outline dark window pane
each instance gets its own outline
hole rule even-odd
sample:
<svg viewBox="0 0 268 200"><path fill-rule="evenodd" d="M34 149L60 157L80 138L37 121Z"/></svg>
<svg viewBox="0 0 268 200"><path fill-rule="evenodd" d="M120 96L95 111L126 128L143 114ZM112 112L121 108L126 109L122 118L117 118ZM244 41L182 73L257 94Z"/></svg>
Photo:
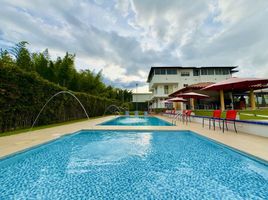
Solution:
<svg viewBox="0 0 268 200"><path fill-rule="evenodd" d="M201 75L207 75L208 71L207 73L207 69L201 69Z"/></svg>
<svg viewBox="0 0 268 200"><path fill-rule="evenodd" d="M222 69L222 74L224 75L228 75L229 73L229 69Z"/></svg>
<svg viewBox="0 0 268 200"><path fill-rule="evenodd" d="M221 75L222 73L222 69L215 69L215 74L217 75Z"/></svg>
<svg viewBox="0 0 268 200"><path fill-rule="evenodd" d="M188 72L181 72L181 76L190 76L190 73Z"/></svg>
<svg viewBox="0 0 268 200"><path fill-rule="evenodd" d="M199 76L200 75L200 71L197 69L195 70L193 70L193 76Z"/></svg>
<svg viewBox="0 0 268 200"><path fill-rule="evenodd" d="M159 69L155 69L155 74L161 74L161 70Z"/></svg>
<svg viewBox="0 0 268 200"><path fill-rule="evenodd" d="M208 75L214 75L214 69L208 69Z"/></svg>
<svg viewBox="0 0 268 200"><path fill-rule="evenodd" d="M167 74L177 74L177 69L167 69Z"/></svg>

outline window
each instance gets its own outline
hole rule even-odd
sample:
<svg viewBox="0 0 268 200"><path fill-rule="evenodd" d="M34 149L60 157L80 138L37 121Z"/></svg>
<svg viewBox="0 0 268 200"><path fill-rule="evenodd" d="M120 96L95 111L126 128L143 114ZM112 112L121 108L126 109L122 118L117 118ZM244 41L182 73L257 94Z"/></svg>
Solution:
<svg viewBox="0 0 268 200"><path fill-rule="evenodd" d="M207 75L208 74L207 69L201 69L201 75Z"/></svg>
<svg viewBox="0 0 268 200"><path fill-rule="evenodd" d="M199 76L200 74L200 73L199 69L194 69L193 72L193 76Z"/></svg>
<svg viewBox="0 0 268 200"><path fill-rule="evenodd" d="M208 73L208 75L214 75L214 69L207 69Z"/></svg>
<svg viewBox="0 0 268 200"><path fill-rule="evenodd" d="M155 74L157 75L161 75L166 74L166 70L164 69L155 69Z"/></svg>
<svg viewBox="0 0 268 200"><path fill-rule="evenodd" d="M168 85L164 85L164 94L168 94L168 89L169 89Z"/></svg>
<svg viewBox="0 0 268 200"><path fill-rule="evenodd" d="M157 94L157 85L155 88L155 94Z"/></svg>
<svg viewBox="0 0 268 200"><path fill-rule="evenodd" d="M155 69L155 74L157 75L161 73L160 69Z"/></svg>
<svg viewBox="0 0 268 200"><path fill-rule="evenodd" d="M228 75L230 70L228 69L222 69L222 74L224 75Z"/></svg>
<svg viewBox="0 0 268 200"><path fill-rule="evenodd" d="M215 74L217 75L221 75L222 73L222 69L215 69Z"/></svg>
<svg viewBox="0 0 268 200"><path fill-rule="evenodd" d="M167 74L177 74L177 69L167 69Z"/></svg>
<svg viewBox="0 0 268 200"><path fill-rule="evenodd" d="M181 72L181 76L190 76L190 72Z"/></svg>
<svg viewBox="0 0 268 200"><path fill-rule="evenodd" d="M189 85L187 84L183 84L183 87L187 87Z"/></svg>

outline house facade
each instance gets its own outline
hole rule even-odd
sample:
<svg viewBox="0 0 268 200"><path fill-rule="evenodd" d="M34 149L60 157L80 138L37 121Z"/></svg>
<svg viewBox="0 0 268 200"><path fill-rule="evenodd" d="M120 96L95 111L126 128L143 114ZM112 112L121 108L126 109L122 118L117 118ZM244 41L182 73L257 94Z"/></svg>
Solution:
<svg viewBox="0 0 268 200"><path fill-rule="evenodd" d="M164 100L168 98L168 95L178 90L188 86L194 84L202 82L216 82L221 81L227 79L231 77L233 73L237 72L237 66L215 66L207 67L203 66L201 67L183 67L179 66L171 67L162 66L160 67L151 67L148 77L147 81L149 84L149 90L152 94L150 101L150 108L154 109L157 108L165 108Z"/></svg>

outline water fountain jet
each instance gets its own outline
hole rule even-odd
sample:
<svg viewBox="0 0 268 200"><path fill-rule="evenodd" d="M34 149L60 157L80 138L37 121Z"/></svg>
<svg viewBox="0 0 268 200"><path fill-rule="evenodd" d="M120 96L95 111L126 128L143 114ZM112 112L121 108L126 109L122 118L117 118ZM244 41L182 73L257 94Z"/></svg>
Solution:
<svg viewBox="0 0 268 200"><path fill-rule="evenodd" d="M59 92L58 92L51 97L49 99L44 105L38 114L33 123L31 127L31 129L33 128L40 115L48 103L55 97L60 94L68 94L75 98L78 102L84 111L88 119L89 119L89 117L86 111L86 110L83 105L77 97L72 93L68 91L61 91Z"/></svg>

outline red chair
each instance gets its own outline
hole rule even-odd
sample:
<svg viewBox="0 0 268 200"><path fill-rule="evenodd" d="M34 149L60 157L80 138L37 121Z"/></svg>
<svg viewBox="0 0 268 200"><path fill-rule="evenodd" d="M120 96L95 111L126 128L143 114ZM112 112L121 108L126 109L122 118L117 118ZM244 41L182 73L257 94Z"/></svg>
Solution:
<svg viewBox="0 0 268 200"><path fill-rule="evenodd" d="M221 110L214 110L213 113L213 117L209 119L209 130L211 126L211 120L213 123L213 127L215 131L215 122L218 121L220 130L221 128L220 122L221 120Z"/></svg>
<svg viewBox="0 0 268 200"><path fill-rule="evenodd" d="M221 122L221 110L214 110L213 113L212 117L203 117L203 122L202 124L204 128L204 123L205 119L208 119L209 121L209 130L211 127L211 121L213 122L213 126L215 131L215 122L217 121L219 122L219 126L221 130L220 120Z"/></svg>
<svg viewBox="0 0 268 200"><path fill-rule="evenodd" d="M223 119L223 133L224 131L224 123L228 132L228 128L227 123L232 123L233 121L235 131L237 134L236 123L235 125L236 120L237 112L236 110L228 110L226 113L226 117L227 118Z"/></svg>
<svg viewBox="0 0 268 200"><path fill-rule="evenodd" d="M191 121L190 118L192 111L193 110L185 110L185 111L182 115L183 123L185 120L187 125L188 121Z"/></svg>

